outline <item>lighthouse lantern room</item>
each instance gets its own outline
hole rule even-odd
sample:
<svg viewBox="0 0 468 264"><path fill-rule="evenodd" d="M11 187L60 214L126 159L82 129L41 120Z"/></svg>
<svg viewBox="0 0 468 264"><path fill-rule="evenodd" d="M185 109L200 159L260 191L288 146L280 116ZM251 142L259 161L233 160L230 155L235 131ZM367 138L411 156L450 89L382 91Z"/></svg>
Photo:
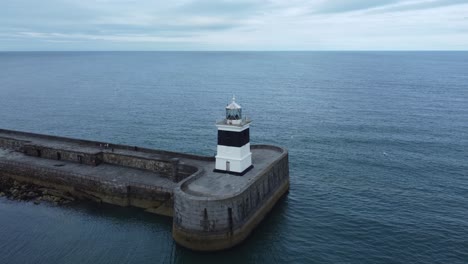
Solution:
<svg viewBox="0 0 468 264"><path fill-rule="evenodd" d="M226 106L226 118L216 124L218 131L218 139L215 172L227 172L232 174L241 175L245 174L248 170L252 168L252 155L250 149L249 125L251 121L242 116L242 107L235 102L235 97L233 97L232 102Z"/></svg>

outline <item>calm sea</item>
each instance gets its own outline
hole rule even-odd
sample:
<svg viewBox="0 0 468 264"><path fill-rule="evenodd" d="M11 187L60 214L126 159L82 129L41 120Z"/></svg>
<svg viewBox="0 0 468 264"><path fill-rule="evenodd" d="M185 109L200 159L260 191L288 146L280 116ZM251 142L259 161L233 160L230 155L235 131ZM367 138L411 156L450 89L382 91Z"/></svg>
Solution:
<svg viewBox="0 0 468 264"><path fill-rule="evenodd" d="M0 199L0 263L204 263L468 263L468 52L51 52L0 53L0 127L4 128L209 155L214 155L216 148L216 120L222 117L224 107L233 94L254 122L251 128L251 142L282 145L290 149L291 189L245 243L231 250L210 254L193 252L177 246L171 238L171 219L145 213L140 210L89 204L61 207Z"/></svg>

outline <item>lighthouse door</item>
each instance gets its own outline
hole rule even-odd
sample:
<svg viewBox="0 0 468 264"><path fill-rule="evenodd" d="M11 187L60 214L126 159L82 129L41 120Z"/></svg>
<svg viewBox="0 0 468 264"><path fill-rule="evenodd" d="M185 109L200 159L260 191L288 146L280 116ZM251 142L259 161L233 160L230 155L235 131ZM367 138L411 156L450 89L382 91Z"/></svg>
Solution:
<svg viewBox="0 0 468 264"><path fill-rule="evenodd" d="M228 161L226 161L226 171L230 171L230 162Z"/></svg>

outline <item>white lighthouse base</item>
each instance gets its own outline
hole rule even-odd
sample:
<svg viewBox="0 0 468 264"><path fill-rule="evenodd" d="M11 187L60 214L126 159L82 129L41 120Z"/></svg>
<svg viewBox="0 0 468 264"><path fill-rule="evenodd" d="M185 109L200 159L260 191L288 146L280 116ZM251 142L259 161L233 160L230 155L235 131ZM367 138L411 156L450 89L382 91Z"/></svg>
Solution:
<svg viewBox="0 0 468 264"><path fill-rule="evenodd" d="M218 145L216 158L215 171L222 172L228 172L232 173L241 174L245 172L252 167L252 155L250 151L250 143L248 143L241 147L233 147Z"/></svg>

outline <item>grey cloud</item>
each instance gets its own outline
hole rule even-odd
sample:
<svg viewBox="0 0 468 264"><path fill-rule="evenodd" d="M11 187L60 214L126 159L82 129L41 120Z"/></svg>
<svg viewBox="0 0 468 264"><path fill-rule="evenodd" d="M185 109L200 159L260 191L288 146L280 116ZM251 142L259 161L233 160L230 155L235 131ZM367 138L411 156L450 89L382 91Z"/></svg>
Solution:
<svg viewBox="0 0 468 264"><path fill-rule="evenodd" d="M0 6L0 29L11 28L24 28L40 30L68 29L69 30L82 29L87 26L87 21L91 20L99 14L86 8L79 7L69 2L56 0L38 1L16 0L14 1L4 1Z"/></svg>
<svg viewBox="0 0 468 264"><path fill-rule="evenodd" d="M421 12L415 20L412 13L402 14L402 20L408 19L403 28L399 28L391 35L386 31L382 31L381 27L399 26L398 21L376 19L380 15L372 16L373 12L397 12L411 10L427 9L468 3L468 0L316 0L186 0L176 3L169 1L137 0L0 0L0 50L26 49L166 49L202 49L223 47L227 49L276 47L281 49L285 47L305 49L324 47L312 42L317 36L327 44L327 48L346 47L341 44L351 35L356 35L356 39L374 39L376 43L362 42L359 48L374 47L385 47L392 41L397 47L431 47L422 38L435 39L444 32L450 35L452 43L466 43L466 38L462 33L466 31L465 24L467 6L460 6L460 12L441 8L440 18L457 17L441 25ZM348 15L353 11L360 11L358 15ZM412 39L415 34L424 34L420 37ZM376 35L381 37L379 44L375 39ZM406 39L408 46L400 45Z"/></svg>
<svg viewBox="0 0 468 264"><path fill-rule="evenodd" d="M314 13L340 13L353 11L364 10L381 6L383 6L400 2L399 0L357 0L353 1L333 0L328 0L317 6L313 12Z"/></svg>
<svg viewBox="0 0 468 264"><path fill-rule="evenodd" d="M8 18L15 18L18 20L40 19L44 20L65 19L71 20L76 19L84 19L92 17L97 14L93 10L81 7L66 1L52 0L40 1L16 0L14 1L2 1L0 11L0 19L2 20Z"/></svg>
<svg viewBox="0 0 468 264"><path fill-rule="evenodd" d="M196 0L178 7L175 11L188 14L195 15L216 15L239 16L249 16L257 11L266 6L260 2L254 1L232 0Z"/></svg>
<svg viewBox="0 0 468 264"><path fill-rule="evenodd" d="M422 10L441 7L457 5L462 4L468 4L468 0L435 0L437 1L432 1L420 2L412 3L401 5L391 6L384 8L376 10L372 10L372 13L381 13L396 12L407 11Z"/></svg>
<svg viewBox="0 0 468 264"><path fill-rule="evenodd" d="M196 33L210 31L222 31L235 28L242 26L241 24L237 23L210 23L212 24L200 25L171 25L171 24L139 26L140 25L120 25L117 27L112 24L99 24L100 31L104 31L108 33L121 33L125 32L130 33L145 33L149 34L180 35L196 35Z"/></svg>
<svg viewBox="0 0 468 264"><path fill-rule="evenodd" d="M245 17L256 4L250 2L228 1L213 1L205 0L191 2L185 5L177 7L157 4L150 1L135 5L127 1L113 2L115 1L93 3L92 1L77 2L58 0L33 1L27 0L16 0L14 1L6 1L0 5L0 31L7 31L6 28L18 28L25 29L20 31L29 31L49 33L56 32L65 32L81 34L98 34L102 33L125 34L137 34L142 33L163 36L169 36L182 35L187 36L210 31L224 31L242 26L242 19L222 19L229 17L229 14L241 14ZM148 23L134 24L132 20L141 18L141 16L148 17ZM189 19L193 17L208 18L201 23L194 23ZM128 11L123 7L128 4ZM109 16L113 21L106 20ZM217 18L212 20L209 18ZM13 32L15 30L7 30Z"/></svg>

